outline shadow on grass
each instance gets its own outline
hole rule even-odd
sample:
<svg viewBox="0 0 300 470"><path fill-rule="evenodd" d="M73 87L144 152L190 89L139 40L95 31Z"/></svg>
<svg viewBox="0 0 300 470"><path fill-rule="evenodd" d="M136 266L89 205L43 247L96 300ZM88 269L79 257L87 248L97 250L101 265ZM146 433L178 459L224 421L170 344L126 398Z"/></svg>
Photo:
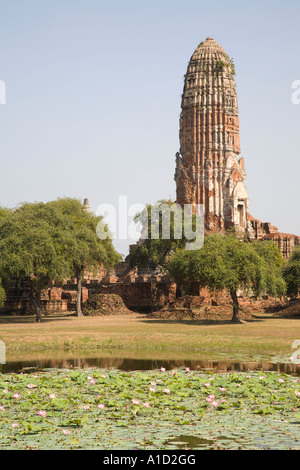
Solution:
<svg viewBox="0 0 300 470"><path fill-rule="evenodd" d="M263 312L259 313L254 313L248 318L244 318L240 316L241 323L232 322L231 318L207 318L197 319L192 317L190 318L165 318L153 317L149 316L145 318L141 321L148 323L167 324L177 324L177 323L189 325L212 325L216 326L221 325L241 325L249 323L261 323L267 320L299 320L300 316L298 315L281 315L277 312L266 312L268 313Z"/></svg>
<svg viewBox="0 0 300 470"><path fill-rule="evenodd" d="M300 315L299 314L293 315L288 315L280 314L277 312L275 313L269 313L263 314L265 313L259 314L253 314L253 317L255 317L255 319L259 319L266 320L266 319L275 320L281 319L282 320L298 320L300 319Z"/></svg>
<svg viewBox="0 0 300 470"><path fill-rule="evenodd" d="M0 315L0 324L29 324L36 323L36 319L35 315L15 315L11 314L13 315ZM43 320L42 324L55 321L66 320L70 320L75 317L76 318L75 314L70 312L70 313L65 314L59 313L51 315L47 314L48 315L43 315Z"/></svg>
<svg viewBox="0 0 300 470"><path fill-rule="evenodd" d="M248 323L261 322L266 318L260 318L247 319L247 320L242 319L243 323L236 323L231 321L231 319L225 320L226 319L221 320L217 319L196 319L198 320L192 319L166 319L150 318L142 320L143 323L149 323L154 324L152 323L163 324L184 324L193 326L194 325L202 326L203 325L212 325L216 326L223 325L242 325Z"/></svg>

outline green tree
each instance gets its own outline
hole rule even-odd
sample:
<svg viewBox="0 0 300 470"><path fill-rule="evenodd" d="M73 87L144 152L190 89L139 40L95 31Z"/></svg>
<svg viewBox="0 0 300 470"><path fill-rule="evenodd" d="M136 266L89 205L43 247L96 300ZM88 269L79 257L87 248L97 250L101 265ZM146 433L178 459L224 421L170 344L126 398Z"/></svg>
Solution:
<svg viewBox="0 0 300 470"><path fill-rule="evenodd" d="M1 308L4 304L6 299L6 293L4 287L2 286L2 282L0 278L0 306ZM0 221L9 216L11 212L10 209L4 208L0 206Z"/></svg>
<svg viewBox="0 0 300 470"><path fill-rule="evenodd" d="M198 228L201 232L202 222L195 214L191 214L189 220L191 224L190 230L187 229L187 225L182 208L172 200L161 200L154 204L147 204L145 210L135 215L135 222L140 224L141 228L141 239L129 257L131 269L135 267L144 268L148 265L152 265L164 269L168 262L170 255L180 248L184 248L187 243L193 243L192 239Z"/></svg>
<svg viewBox="0 0 300 470"><path fill-rule="evenodd" d="M120 257L115 251L110 239L100 240L96 233L96 227L101 219L85 212L81 203L75 199L66 198L46 203L23 204L15 210L7 217L0 219L0 272L7 282L12 276L21 281L25 279L29 282L31 304L36 316L36 321L42 321L41 308L41 291L49 286L52 282L76 276L77 280L77 314L81 315L81 291L82 275L85 269L98 269L100 264L110 267L118 261Z"/></svg>
<svg viewBox="0 0 300 470"><path fill-rule="evenodd" d="M10 215L12 211L10 210L12 209L2 207L1 205L0 208L0 220L2 220Z"/></svg>
<svg viewBox="0 0 300 470"><path fill-rule="evenodd" d="M7 282L14 277L20 281L25 279L28 281L30 289L30 302L35 313L37 322L42 321L41 308L41 291L48 286L52 280L61 279L69 273L68 266L63 257L62 253L67 242L63 233L59 228L58 218L54 211L48 217L53 223L49 223L40 215L50 210L44 203L30 204L25 203L10 213L9 217L5 217L0 220L0 250L1 254L0 265L0 271L3 280Z"/></svg>
<svg viewBox="0 0 300 470"><path fill-rule="evenodd" d="M300 291L300 246L296 246L293 251L286 264L283 270L283 275L287 285L287 295L291 297L297 297Z"/></svg>
<svg viewBox="0 0 300 470"><path fill-rule="evenodd" d="M82 282L84 273L87 269L91 272L96 273L100 266L102 266L108 269L114 266L121 260L121 256L115 250L107 229L107 239L99 239L97 235L97 227L99 223L105 224L101 216L97 216L92 213L85 212L83 206L79 200L68 198L62 198L48 204L59 212L63 218L64 222L64 228L70 235L69 243L63 254L65 261L68 265L71 276L76 278L77 282L77 288L76 311L77 316L82 316L81 302L82 294Z"/></svg>
<svg viewBox="0 0 300 470"><path fill-rule="evenodd" d="M259 286L257 290L257 296L264 292L276 297L278 295L286 293L286 284L282 272L285 265L285 261L283 256L277 245L273 241L265 240L264 241L256 240L251 243L251 247L255 250L260 257L261 261L259 276Z"/></svg>
<svg viewBox="0 0 300 470"><path fill-rule="evenodd" d="M230 294L233 304L232 322L240 322L239 313L238 290L249 292L259 295L264 292L269 292L273 294L280 294L284 292L285 285L281 275L281 262L277 258L276 247L269 246L264 250L272 252L274 256L267 260L262 254L263 248L241 240L233 235L214 234L206 237L203 248L199 250L179 250L171 258L166 268L171 278L188 292L193 281L199 282L201 286L214 290L221 290L226 289ZM272 269L273 274L271 279L267 279Z"/></svg>
<svg viewBox="0 0 300 470"><path fill-rule="evenodd" d="M0 307L3 307L4 304L6 299L6 295L5 290L2 286L0 280Z"/></svg>

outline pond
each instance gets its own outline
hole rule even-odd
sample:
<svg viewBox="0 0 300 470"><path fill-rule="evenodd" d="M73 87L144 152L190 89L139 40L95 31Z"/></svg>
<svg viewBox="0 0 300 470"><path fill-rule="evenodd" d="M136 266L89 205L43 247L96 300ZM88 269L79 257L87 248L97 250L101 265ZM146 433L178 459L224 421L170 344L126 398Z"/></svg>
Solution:
<svg viewBox="0 0 300 470"><path fill-rule="evenodd" d="M227 367L237 367L238 363L223 365L198 361L194 363L185 362L186 367L169 370L164 366L173 367L176 362L168 361L159 369L126 371L107 367L108 362L112 366L113 361L106 358L105 369L96 368L91 359L92 366L81 363L86 368L66 367L67 363L59 369L45 369L36 373L10 374L0 374L0 449L45 450L87 449L94 450L179 450L184 452L191 449L208 450L300 450L299 426L300 420L300 378L294 375L279 372L251 370L247 372L226 372ZM117 367L149 367L149 363L131 363L122 358ZM216 367L216 371L198 369ZM23 363L23 372L35 370L26 368ZM151 366L160 366L158 361ZM255 366L248 363L248 368ZM286 370L291 370L287 363Z"/></svg>
<svg viewBox="0 0 300 470"><path fill-rule="evenodd" d="M80 368L93 368L108 369L112 368L124 371L153 370L159 369L163 367L167 370L172 370L177 368L186 367L190 368L191 370L221 372L236 372L263 371L278 372L288 374L292 374L300 376L300 364L296 364L291 362L272 362L265 360L241 361L243 360L226 360L222 359L218 360L199 359L195 360L171 359L141 359L129 357L91 357L79 356L60 359L47 358L37 359L8 361L4 364L0 364L0 372L5 373L15 373L24 372L28 373L40 370Z"/></svg>

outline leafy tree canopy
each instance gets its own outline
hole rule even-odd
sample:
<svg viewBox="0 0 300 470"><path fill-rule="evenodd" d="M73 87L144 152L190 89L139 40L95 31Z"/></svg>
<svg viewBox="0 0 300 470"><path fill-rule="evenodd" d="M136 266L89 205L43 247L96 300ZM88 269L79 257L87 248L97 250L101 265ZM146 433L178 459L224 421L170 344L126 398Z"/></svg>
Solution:
<svg viewBox="0 0 300 470"><path fill-rule="evenodd" d="M66 198L46 203L23 203L7 216L0 218L0 273L6 281L13 277L20 279L28 279L31 290L31 301L36 313L37 321L41 321L40 296L41 290L47 287L51 281L60 280L74 276L76 269L82 270L101 263L109 267L119 258L109 239L104 241L98 239L96 233L96 226L100 219L84 212L82 204L76 200Z"/></svg>
<svg viewBox="0 0 300 470"><path fill-rule="evenodd" d="M287 295L292 297L296 297L300 292L300 246L296 246L287 263L283 271L283 275L287 285Z"/></svg>
<svg viewBox="0 0 300 470"><path fill-rule="evenodd" d="M135 221L141 225L141 240L129 257L131 267L145 268L147 265L152 264L161 268L165 267L171 254L177 250L185 247L187 243L193 243L193 237L201 224L200 218L193 214L185 218L184 212L180 206L170 199L168 200L161 200L152 205L148 204L144 210L135 216ZM190 227L187 226L189 221Z"/></svg>
<svg viewBox="0 0 300 470"><path fill-rule="evenodd" d="M6 299L6 295L5 290L2 286L0 282L0 307L3 307L4 304Z"/></svg>
<svg viewBox="0 0 300 470"><path fill-rule="evenodd" d="M273 243L258 242L266 246L261 246L243 241L233 235L212 234L206 237L203 248L199 250L178 250L171 258L166 268L169 274L177 284L189 292L192 282L196 281L212 290L221 290L225 289L230 293L233 303L233 321L238 321L238 315L239 307L237 294L239 290L250 291L256 296L263 292L268 292L274 295L284 293L285 285L281 273L283 260L278 249Z"/></svg>
<svg viewBox="0 0 300 470"><path fill-rule="evenodd" d="M1 278L0 281L0 306L1 308L4 304L6 299L6 295L4 287L3 289ZM11 212L11 210L0 206L0 221L9 216Z"/></svg>
<svg viewBox="0 0 300 470"><path fill-rule="evenodd" d="M76 310L78 316L82 315L81 306L81 283L83 274L85 270L89 270L95 274L101 265L107 269L111 268L121 260L121 256L116 251L112 243L111 238L108 237L102 240L97 237L97 227L100 222L103 224L102 217L98 217L91 213L85 212L80 201L68 198L63 198L48 204L63 217L65 225L64 229L71 234L69 244L64 255L68 264L71 275L77 278L77 285L78 289Z"/></svg>
<svg viewBox="0 0 300 470"><path fill-rule="evenodd" d="M113 267L116 263L120 261L121 257L115 250L109 237L104 240L100 240L97 236L97 226L102 220L101 216L96 216L92 213L85 212L81 203L78 199L64 198L49 203L49 206L58 212L64 218L64 228L71 233L71 248L68 254L68 260L72 269L72 265L75 272L77 268L84 269L98 270L100 263L107 268Z"/></svg>

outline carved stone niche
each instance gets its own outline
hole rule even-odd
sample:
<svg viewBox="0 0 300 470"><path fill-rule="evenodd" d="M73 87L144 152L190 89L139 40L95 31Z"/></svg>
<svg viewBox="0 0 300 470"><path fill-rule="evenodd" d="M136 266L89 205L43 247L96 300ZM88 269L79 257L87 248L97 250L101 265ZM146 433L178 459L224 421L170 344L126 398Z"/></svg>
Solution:
<svg viewBox="0 0 300 470"><path fill-rule="evenodd" d="M243 181L240 181L235 184L232 195L234 220L233 221L235 227L244 232L247 227L247 214L249 210L249 201L248 196L245 185Z"/></svg>

